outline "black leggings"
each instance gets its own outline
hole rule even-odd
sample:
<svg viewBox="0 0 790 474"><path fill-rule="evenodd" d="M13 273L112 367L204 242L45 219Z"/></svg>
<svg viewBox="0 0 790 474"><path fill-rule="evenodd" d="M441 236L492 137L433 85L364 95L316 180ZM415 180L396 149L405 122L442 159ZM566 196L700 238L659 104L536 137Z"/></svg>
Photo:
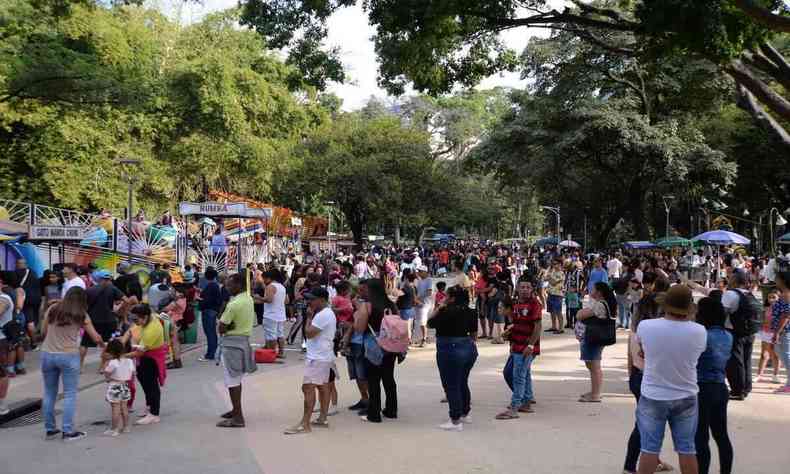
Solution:
<svg viewBox="0 0 790 474"><path fill-rule="evenodd" d="M383 385L386 397L385 408L383 412L386 417L391 418L396 418L398 409L397 402L397 388L394 376L394 368L396 355L391 353L385 353L381 366L375 366L365 359L369 394L368 416L368 420L374 422L378 422L382 421L381 400L381 386Z"/></svg>
<svg viewBox="0 0 790 474"><path fill-rule="evenodd" d="M709 444L709 439L711 432L718 448L721 474L731 474L734 454L727 430L727 411L729 392L725 383L700 383L698 398L699 403L698 424L695 442L700 474L708 474L710 465L711 455Z"/></svg>
<svg viewBox="0 0 790 474"><path fill-rule="evenodd" d="M143 356L140 360L137 370L137 376L145 395L146 404L149 408L149 413L154 416L159 416L160 410L160 402L161 394L158 379L158 368L156 363L152 358Z"/></svg>
<svg viewBox="0 0 790 474"><path fill-rule="evenodd" d="M628 442L627 453L624 465L624 470L634 472L637 470L637 462L640 454L641 444L641 436L636 424L629 438ZM638 404L641 394L641 386L643 374L639 369L632 367L632 372L629 378L629 387Z"/></svg>

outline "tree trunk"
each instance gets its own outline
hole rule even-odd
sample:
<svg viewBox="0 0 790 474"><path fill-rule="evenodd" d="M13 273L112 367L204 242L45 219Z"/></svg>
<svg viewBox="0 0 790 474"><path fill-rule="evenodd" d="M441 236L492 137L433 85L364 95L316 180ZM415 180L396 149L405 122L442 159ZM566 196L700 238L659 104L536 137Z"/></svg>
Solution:
<svg viewBox="0 0 790 474"><path fill-rule="evenodd" d="M401 233L400 218L398 218L395 224L394 229L394 242L396 247L400 246L401 237Z"/></svg>
<svg viewBox="0 0 790 474"><path fill-rule="evenodd" d="M649 240L649 231L646 220L644 210L644 191L642 188L642 182L641 178L635 178L631 181L628 192L630 212L636 235L638 240Z"/></svg>

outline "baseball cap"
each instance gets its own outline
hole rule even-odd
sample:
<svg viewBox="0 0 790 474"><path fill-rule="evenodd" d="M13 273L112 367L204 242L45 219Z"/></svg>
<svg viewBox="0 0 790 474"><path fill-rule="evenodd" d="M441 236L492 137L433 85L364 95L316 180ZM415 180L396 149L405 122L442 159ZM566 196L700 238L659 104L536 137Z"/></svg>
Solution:
<svg viewBox="0 0 790 474"><path fill-rule="evenodd" d="M330 298L327 290L323 288L319 287L320 288L314 288L307 293L303 295L306 300L310 300L318 298L322 298L326 300Z"/></svg>
<svg viewBox="0 0 790 474"><path fill-rule="evenodd" d="M112 279L112 275L109 271L105 270L98 270L94 272L93 272L92 276L95 281L97 281L101 279Z"/></svg>

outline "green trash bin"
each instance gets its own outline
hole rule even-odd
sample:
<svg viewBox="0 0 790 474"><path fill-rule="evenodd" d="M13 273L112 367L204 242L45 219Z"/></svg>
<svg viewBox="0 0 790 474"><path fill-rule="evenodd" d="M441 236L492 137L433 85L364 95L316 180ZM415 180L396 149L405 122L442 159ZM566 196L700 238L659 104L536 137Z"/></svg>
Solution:
<svg viewBox="0 0 790 474"><path fill-rule="evenodd" d="M192 323L188 328L183 331L179 332L182 345L183 344L197 344L197 323Z"/></svg>

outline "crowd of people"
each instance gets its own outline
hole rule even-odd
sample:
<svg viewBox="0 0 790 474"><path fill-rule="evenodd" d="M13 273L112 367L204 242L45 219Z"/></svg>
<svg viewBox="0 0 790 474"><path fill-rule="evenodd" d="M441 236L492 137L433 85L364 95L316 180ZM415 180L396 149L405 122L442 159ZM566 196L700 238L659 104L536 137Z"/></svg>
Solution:
<svg viewBox="0 0 790 474"><path fill-rule="evenodd" d="M627 443L624 473L650 473L673 468L659 458L666 424L670 424L682 473L708 472L710 463L709 434L717 442L722 474L732 472L733 448L728 436L727 403L748 399L754 379L779 383L780 367L790 365L790 273L780 259L750 259L731 249L709 252L584 255L578 250L520 248L513 246L458 242L433 249L372 248L358 254L285 255L270 264L248 265L244 272L221 276L214 268L152 269L147 290L125 263L119 266L116 277L106 270L85 271L69 263L37 280L19 259L16 272L0 272L0 324L4 329L0 345L0 411L12 376L25 374L24 349L40 344L44 392L43 408L47 438L78 439L85 436L73 423L79 377L89 347L100 347L112 420L107 436L128 432L137 379L146 399L137 425L160 423L161 389L168 370L181 368L179 334L200 318L207 348L200 361L220 364L232 409L221 415L217 427L242 429L246 424L242 409L242 380L256 370L253 326L263 326L263 347L284 360L288 348L299 343L304 354L303 407L299 422L283 431L290 436L329 426L329 418L338 412L337 357L345 357L349 379L355 381L360 400L350 407L366 422L377 423L398 417L398 390L394 373L410 349L435 344L437 365L450 418L439 428L459 432L472 421L470 379L482 341L510 345L503 375L513 394L506 408L494 418L510 421L535 411L537 395L530 368L541 353L541 339L571 330L579 342L579 354L590 374L590 390L578 396L579 403L602 403L604 349L616 343L618 330L627 339L629 387L637 401L636 422ZM65 387L62 432L55 427L54 405L61 377ZM751 355L755 337L761 342L761 358L755 378L751 374ZM790 394L790 379L775 392ZM4 327L16 320L16 335ZM764 379L769 363L773 377ZM754 294L763 289L762 303Z"/></svg>

